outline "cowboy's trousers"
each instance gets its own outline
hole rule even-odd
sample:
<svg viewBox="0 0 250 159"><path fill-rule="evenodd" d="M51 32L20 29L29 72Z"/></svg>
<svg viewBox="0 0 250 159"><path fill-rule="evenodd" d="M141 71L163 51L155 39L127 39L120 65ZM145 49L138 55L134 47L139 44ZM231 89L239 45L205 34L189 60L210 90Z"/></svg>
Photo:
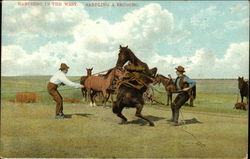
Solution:
<svg viewBox="0 0 250 159"><path fill-rule="evenodd" d="M56 115L60 114L58 113L63 113L63 99L59 92L58 92L57 88L58 86L56 84L49 82L47 86L47 88L49 93L53 98L56 103Z"/></svg>

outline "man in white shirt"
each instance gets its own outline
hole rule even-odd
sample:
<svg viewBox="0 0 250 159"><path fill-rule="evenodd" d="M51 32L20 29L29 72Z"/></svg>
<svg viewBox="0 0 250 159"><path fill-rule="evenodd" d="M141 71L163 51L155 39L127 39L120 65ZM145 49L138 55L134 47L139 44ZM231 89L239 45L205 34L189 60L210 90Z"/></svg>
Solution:
<svg viewBox="0 0 250 159"><path fill-rule="evenodd" d="M69 67L64 63L62 63L58 72L56 73L51 77L47 86L49 94L51 95L56 102L56 114L55 118L58 119L62 119L64 118L63 109L63 99L59 92L58 92L57 88L62 85L66 85L77 88L84 88L84 86L77 83L75 83L71 81L66 77L66 73L68 72Z"/></svg>

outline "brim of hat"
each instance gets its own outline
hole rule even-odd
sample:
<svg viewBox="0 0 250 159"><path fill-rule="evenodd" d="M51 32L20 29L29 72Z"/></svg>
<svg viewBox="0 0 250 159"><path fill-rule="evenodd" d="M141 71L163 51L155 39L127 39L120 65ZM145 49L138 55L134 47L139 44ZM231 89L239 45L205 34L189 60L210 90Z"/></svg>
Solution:
<svg viewBox="0 0 250 159"><path fill-rule="evenodd" d="M177 69L179 68L174 68L178 71L180 72L184 72L186 71L181 71Z"/></svg>
<svg viewBox="0 0 250 159"><path fill-rule="evenodd" d="M59 68L59 70L69 69L71 67L69 67L62 69L63 68Z"/></svg>

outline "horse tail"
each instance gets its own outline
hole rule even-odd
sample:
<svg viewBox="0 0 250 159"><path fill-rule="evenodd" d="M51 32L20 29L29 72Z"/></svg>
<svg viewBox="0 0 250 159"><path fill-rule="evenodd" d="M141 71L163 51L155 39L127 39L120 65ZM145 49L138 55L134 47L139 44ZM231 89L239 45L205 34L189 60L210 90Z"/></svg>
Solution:
<svg viewBox="0 0 250 159"><path fill-rule="evenodd" d="M195 100L196 97L196 87L195 85L192 89L192 95Z"/></svg>

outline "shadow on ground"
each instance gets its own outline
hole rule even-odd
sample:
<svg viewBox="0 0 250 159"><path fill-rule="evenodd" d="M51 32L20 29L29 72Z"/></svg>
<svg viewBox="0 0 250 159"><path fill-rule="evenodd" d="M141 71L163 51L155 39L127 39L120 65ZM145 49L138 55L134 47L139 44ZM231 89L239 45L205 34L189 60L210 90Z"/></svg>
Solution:
<svg viewBox="0 0 250 159"><path fill-rule="evenodd" d="M199 121L195 118L191 118L193 119L187 119L183 121L180 122L179 125L183 125L196 124L196 123L200 124L203 123Z"/></svg>
<svg viewBox="0 0 250 159"><path fill-rule="evenodd" d="M72 114L66 114L64 115L66 119L67 118L72 118L73 115L84 117L88 117L93 115L94 114L82 113L76 113Z"/></svg>
<svg viewBox="0 0 250 159"><path fill-rule="evenodd" d="M149 124L148 123L146 120L139 118L138 119L126 122L126 124L138 124L142 126ZM162 120L166 118L160 117L149 115L144 117L148 118L151 122L152 120L152 122Z"/></svg>

